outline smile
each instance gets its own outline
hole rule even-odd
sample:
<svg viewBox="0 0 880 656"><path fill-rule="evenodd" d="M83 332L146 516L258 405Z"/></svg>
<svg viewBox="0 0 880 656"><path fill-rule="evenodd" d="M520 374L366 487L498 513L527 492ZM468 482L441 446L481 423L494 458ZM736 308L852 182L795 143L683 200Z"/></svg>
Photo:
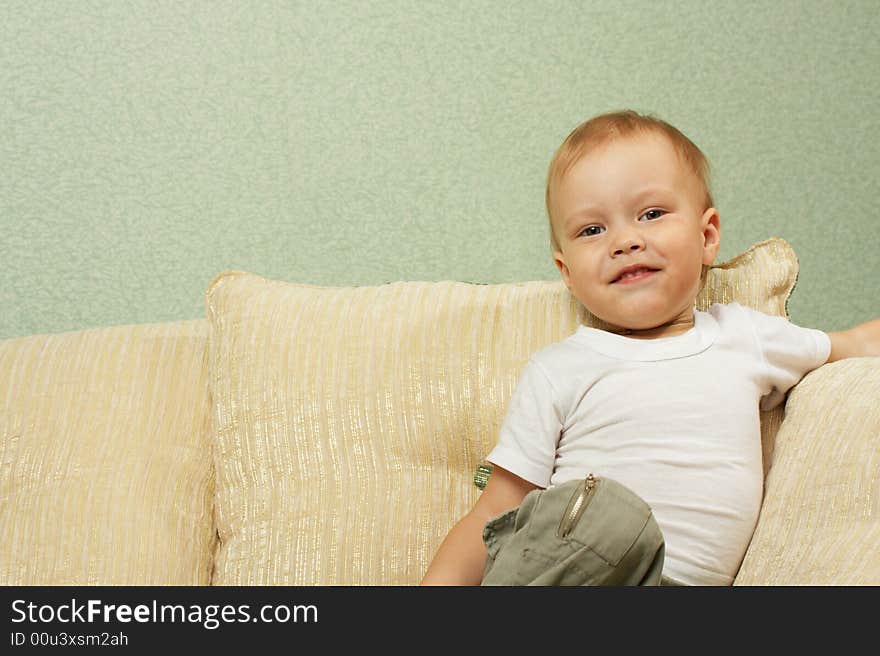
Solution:
<svg viewBox="0 0 880 656"><path fill-rule="evenodd" d="M655 270L650 270L644 269L639 271L625 274L620 278L611 284L633 284L648 279L658 272Z"/></svg>

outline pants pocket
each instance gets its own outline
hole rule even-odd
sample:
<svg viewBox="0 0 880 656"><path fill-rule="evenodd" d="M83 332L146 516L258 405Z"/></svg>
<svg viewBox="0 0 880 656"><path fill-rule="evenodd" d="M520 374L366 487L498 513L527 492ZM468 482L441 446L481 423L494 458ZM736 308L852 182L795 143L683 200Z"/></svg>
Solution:
<svg viewBox="0 0 880 656"><path fill-rule="evenodd" d="M551 488L531 492L520 507L495 520L487 546L487 560L482 585L657 585L660 581L664 555L664 544L662 535L647 504L626 487L610 479L600 478L588 498L584 498L584 481L571 481Z"/></svg>

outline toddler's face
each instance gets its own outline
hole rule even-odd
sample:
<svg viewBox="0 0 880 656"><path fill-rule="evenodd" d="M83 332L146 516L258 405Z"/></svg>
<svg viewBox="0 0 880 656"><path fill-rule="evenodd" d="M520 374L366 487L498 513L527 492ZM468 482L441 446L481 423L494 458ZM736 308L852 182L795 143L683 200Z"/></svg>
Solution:
<svg viewBox="0 0 880 656"><path fill-rule="evenodd" d="M692 317L694 301L699 291L702 265L713 263L720 244L719 216L715 208L703 209L702 186L664 136L649 133L613 140L582 157L558 184L554 195L555 229L562 251L554 253L554 261L570 291L592 314L620 328L645 329ZM685 332L691 326L669 326L653 337L669 336ZM648 268L630 277L620 278L622 270L633 265Z"/></svg>

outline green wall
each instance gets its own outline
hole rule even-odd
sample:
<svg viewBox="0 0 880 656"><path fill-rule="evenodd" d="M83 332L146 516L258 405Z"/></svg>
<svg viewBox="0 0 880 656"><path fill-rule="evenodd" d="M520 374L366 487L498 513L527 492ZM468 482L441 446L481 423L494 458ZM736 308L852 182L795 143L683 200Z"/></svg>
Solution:
<svg viewBox="0 0 880 656"><path fill-rule="evenodd" d="M367 285L396 280L457 280L493 283L559 278L549 253L542 195L546 167L556 147L574 126L594 113L626 107L656 114L681 128L711 159L722 228L721 262L771 235L786 238L800 255L801 275L789 308L794 322L833 331L878 315L880 134L880 1L490 2L159 2L31 1L0 4L0 337L202 317L204 289L217 273L231 268L273 278L327 285Z"/></svg>

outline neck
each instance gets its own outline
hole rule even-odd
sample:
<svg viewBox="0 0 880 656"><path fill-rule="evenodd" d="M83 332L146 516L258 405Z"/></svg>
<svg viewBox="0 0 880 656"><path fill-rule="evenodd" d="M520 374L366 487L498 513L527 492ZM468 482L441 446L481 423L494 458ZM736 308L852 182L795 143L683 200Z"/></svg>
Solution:
<svg viewBox="0 0 880 656"><path fill-rule="evenodd" d="M695 316L691 314L691 317L684 319L680 319L665 323L654 327L642 329L621 328L615 327L609 328L608 331L616 334L625 335L632 335L639 336L649 334L670 327L678 325L686 325L695 326Z"/></svg>

